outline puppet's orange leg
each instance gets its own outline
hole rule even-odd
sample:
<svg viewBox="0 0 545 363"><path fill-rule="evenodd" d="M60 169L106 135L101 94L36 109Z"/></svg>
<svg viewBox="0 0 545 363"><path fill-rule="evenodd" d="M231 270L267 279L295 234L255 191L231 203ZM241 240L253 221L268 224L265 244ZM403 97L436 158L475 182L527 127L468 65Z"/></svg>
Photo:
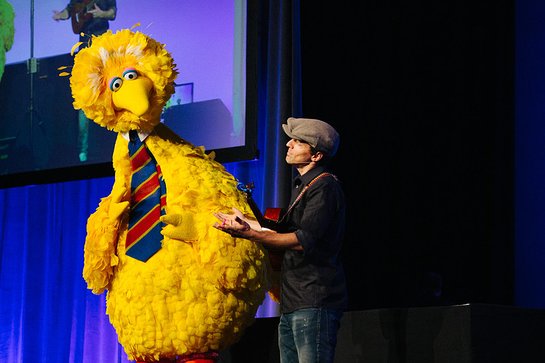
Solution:
<svg viewBox="0 0 545 363"><path fill-rule="evenodd" d="M184 356L178 358L176 362L177 363L213 363L217 362L219 358L219 354L216 352L208 352L206 353L197 353Z"/></svg>

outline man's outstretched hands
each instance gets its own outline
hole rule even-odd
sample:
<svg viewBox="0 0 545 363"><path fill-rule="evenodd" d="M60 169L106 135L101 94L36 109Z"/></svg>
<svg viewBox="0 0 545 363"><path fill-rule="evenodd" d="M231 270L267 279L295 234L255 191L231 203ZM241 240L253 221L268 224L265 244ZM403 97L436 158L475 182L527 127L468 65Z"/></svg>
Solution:
<svg viewBox="0 0 545 363"><path fill-rule="evenodd" d="M228 214L220 212L216 212L212 214L218 219L218 222L215 222L213 226L217 229L226 232L232 236L237 237L248 238L250 230L254 227L259 228L259 224L255 221L251 221L245 218L242 212L236 208L232 208L233 212L232 214ZM250 225L250 222L255 225L253 226Z"/></svg>

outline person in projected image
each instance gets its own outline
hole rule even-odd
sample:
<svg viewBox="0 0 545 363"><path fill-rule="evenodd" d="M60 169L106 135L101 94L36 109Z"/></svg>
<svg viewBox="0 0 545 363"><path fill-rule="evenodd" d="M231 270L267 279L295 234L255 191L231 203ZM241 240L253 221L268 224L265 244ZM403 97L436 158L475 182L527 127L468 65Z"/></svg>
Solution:
<svg viewBox="0 0 545 363"><path fill-rule="evenodd" d="M110 26L109 22L115 20L117 12L116 0L85 0L81 1L75 0L71 0L64 9L60 11L56 10L53 11L53 20L58 21L71 19L72 29L75 34L79 34L79 40L81 44L77 50L89 46L93 36L97 36L106 32ZM78 110L78 154L80 162L86 162L88 158L89 132L89 120L81 110Z"/></svg>
<svg viewBox="0 0 545 363"><path fill-rule="evenodd" d="M227 233L262 244L270 250L280 249L284 251L281 265L280 316L278 331L281 363L303 362L308 363L318 362L325 363L334 361L338 330L343 313L347 307L348 297L344 271L340 258L340 252L345 232L345 197L341 183L336 176L328 172L328 165L338 149L340 137L336 130L327 123L316 119L290 118L281 126L290 139L287 143L286 162L294 167L299 174L293 179L290 205L272 229L263 229L257 221L247 218L235 208L232 214L214 213L218 221L213 226Z"/></svg>

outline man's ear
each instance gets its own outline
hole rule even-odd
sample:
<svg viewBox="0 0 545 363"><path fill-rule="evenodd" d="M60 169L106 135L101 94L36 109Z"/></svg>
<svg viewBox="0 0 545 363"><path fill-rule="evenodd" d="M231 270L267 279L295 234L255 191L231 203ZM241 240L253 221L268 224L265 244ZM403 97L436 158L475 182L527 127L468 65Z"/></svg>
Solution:
<svg viewBox="0 0 545 363"><path fill-rule="evenodd" d="M324 154L320 151L318 151L311 156L311 161L316 162L320 161L324 156Z"/></svg>

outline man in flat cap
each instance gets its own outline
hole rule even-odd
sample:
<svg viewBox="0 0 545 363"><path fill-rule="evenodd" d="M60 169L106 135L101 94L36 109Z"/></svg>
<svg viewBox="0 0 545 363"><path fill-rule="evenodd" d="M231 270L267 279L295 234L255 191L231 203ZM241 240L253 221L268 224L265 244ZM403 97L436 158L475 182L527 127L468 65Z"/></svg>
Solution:
<svg viewBox="0 0 545 363"><path fill-rule="evenodd" d="M339 257L345 230L345 197L340 183L336 177L327 171L327 165L339 148L340 136L332 126L322 120L290 117L281 127L290 139L286 144L288 148L285 160L297 170L298 174L293 181L290 205L284 212L273 230L265 229L257 222L246 218L237 209L234 214L215 213L218 220L214 227L235 236L244 238L262 244L271 250L284 250L281 268L280 319L278 330L281 363L318 363L333 362L341 317L347 306L347 292L344 272Z"/></svg>

